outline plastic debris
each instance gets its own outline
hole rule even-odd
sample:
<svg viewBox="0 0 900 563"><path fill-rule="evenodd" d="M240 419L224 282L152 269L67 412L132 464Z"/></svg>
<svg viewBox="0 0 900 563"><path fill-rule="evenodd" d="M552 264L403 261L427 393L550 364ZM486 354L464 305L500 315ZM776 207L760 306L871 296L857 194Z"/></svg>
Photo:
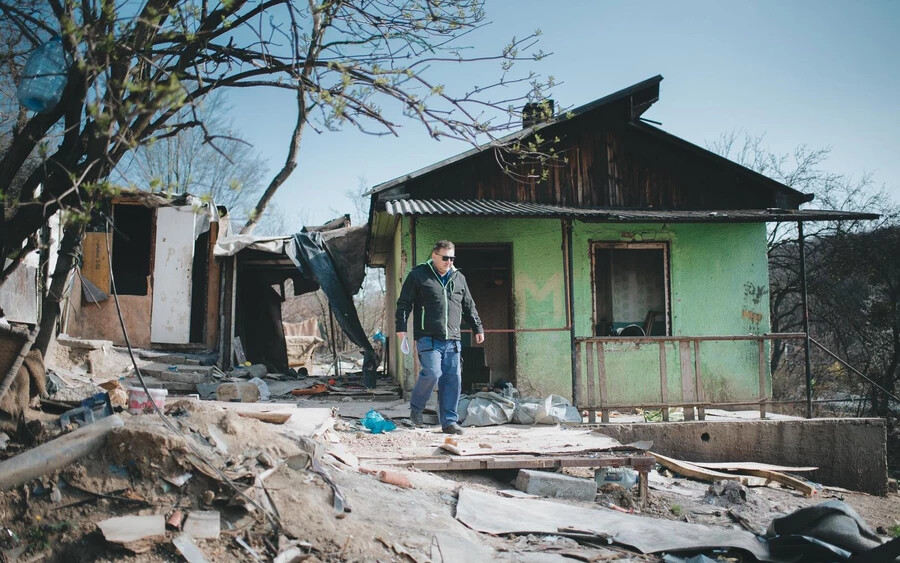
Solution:
<svg viewBox="0 0 900 563"><path fill-rule="evenodd" d="M366 415L361 422L363 426L369 429L374 434L378 434L395 430L397 425L391 421L387 420L379 413L372 408Z"/></svg>

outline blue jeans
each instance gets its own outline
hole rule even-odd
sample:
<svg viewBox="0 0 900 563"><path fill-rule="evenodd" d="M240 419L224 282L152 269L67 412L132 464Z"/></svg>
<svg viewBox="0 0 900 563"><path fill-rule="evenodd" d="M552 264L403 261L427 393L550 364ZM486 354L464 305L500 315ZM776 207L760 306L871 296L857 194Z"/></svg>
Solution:
<svg viewBox="0 0 900 563"><path fill-rule="evenodd" d="M438 387L438 415L442 428L458 421L457 409L461 387L460 341L428 337L422 337L416 343L421 371L412 392L410 400L411 410L415 412L422 412L436 384Z"/></svg>

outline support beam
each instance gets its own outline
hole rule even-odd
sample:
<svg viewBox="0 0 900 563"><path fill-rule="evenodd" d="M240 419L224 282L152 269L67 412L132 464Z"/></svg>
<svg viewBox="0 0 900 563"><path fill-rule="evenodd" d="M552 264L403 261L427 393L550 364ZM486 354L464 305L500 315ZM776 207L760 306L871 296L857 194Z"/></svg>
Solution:
<svg viewBox="0 0 900 563"><path fill-rule="evenodd" d="M805 370L807 405L807 418L813 418L812 403L812 394L811 353L808 299L808 291L806 270L805 241L804 231L802 222L798 222L798 243L800 262L800 269L803 315L803 323L805 335L804 343L805 357Z"/></svg>
<svg viewBox="0 0 900 563"><path fill-rule="evenodd" d="M573 246L572 237L573 233L572 220L563 218L562 223L565 245L563 251L564 260L566 268L566 309L567 319L570 331L571 358L572 380L572 404L577 406L579 403L578 391L576 377L576 339L574 315L574 293L573 270ZM590 353L588 353L588 358L589 366L592 359Z"/></svg>

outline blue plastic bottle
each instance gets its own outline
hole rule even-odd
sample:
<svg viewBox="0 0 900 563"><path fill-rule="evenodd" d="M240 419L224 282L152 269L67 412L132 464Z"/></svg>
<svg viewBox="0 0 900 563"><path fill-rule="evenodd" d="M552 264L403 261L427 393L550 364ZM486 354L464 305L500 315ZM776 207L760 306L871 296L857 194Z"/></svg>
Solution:
<svg viewBox="0 0 900 563"><path fill-rule="evenodd" d="M28 109L41 113L52 110L59 102L67 82L67 75L69 66L66 54L60 37L56 36L33 52L27 61L17 91L19 102Z"/></svg>

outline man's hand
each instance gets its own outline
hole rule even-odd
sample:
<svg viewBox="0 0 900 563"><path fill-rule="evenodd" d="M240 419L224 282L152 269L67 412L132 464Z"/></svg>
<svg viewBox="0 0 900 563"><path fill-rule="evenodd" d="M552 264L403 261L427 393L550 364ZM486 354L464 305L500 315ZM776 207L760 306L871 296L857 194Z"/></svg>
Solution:
<svg viewBox="0 0 900 563"><path fill-rule="evenodd" d="M480 344L484 342L484 334L482 333L476 333L475 336L475 343Z"/></svg>
<svg viewBox="0 0 900 563"><path fill-rule="evenodd" d="M407 334L406 332L397 332L396 334L398 341L398 342L402 342L403 339L406 338Z"/></svg>

